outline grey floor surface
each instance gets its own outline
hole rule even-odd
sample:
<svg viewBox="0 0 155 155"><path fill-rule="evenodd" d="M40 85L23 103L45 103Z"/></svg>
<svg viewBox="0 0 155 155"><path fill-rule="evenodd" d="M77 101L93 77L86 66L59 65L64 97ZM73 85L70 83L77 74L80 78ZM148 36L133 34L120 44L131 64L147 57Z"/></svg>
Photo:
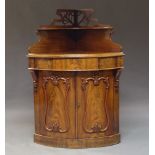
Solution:
<svg viewBox="0 0 155 155"><path fill-rule="evenodd" d="M120 110L120 125L121 139L121 143L113 146L99 148L87 149L65 149L48 147L33 143L34 122L33 115L33 103L32 105L32 109L29 108L23 100L15 100L9 101L12 106L6 107L6 155L65 155L63 154L70 155L126 155L148 155L148 107L147 100L141 99L134 103L129 102L127 103L122 103L125 101L121 101ZM16 104L17 102L22 104Z"/></svg>

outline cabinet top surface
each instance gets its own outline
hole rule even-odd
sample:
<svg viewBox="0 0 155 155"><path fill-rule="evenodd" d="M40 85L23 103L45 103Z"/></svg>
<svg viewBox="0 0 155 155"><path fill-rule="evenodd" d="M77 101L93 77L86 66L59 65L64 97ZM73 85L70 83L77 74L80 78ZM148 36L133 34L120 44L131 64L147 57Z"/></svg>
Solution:
<svg viewBox="0 0 155 155"><path fill-rule="evenodd" d="M65 26L61 27L63 26L53 26L47 25L43 25L38 28L39 32L41 30L95 30L106 29L104 30L109 29L113 29L113 27L109 25L102 25L88 26L79 26L79 27Z"/></svg>
<svg viewBox="0 0 155 155"><path fill-rule="evenodd" d="M89 54L91 53L87 54L80 54L82 53L76 54L68 54L70 53L62 54L30 54L30 53L26 56L30 57L43 58L86 58L101 57L111 57L122 56L126 55L122 52L117 52L113 53L101 53Z"/></svg>

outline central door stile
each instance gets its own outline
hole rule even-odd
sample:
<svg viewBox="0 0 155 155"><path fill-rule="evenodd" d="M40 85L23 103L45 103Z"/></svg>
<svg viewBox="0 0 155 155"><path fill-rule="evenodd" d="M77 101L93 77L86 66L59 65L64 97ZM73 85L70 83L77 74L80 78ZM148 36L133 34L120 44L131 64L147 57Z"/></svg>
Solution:
<svg viewBox="0 0 155 155"><path fill-rule="evenodd" d="M78 98L77 92L78 94L77 87L77 72L74 72L74 83L75 97L74 103L75 105L75 138L78 138L78 99L77 96Z"/></svg>

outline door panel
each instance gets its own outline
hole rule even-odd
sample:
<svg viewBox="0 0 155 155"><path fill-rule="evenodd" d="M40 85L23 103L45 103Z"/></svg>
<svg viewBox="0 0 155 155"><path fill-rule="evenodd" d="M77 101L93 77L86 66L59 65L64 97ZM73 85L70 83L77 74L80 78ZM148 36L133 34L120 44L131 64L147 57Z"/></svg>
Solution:
<svg viewBox="0 0 155 155"><path fill-rule="evenodd" d="M36 127L36 133L47 136L55 138L89 138L102 137L114 134L115 128L112 122L114 121L114 96L113 92L114 88L114 79L111 71L82 72L59 72L39 71L38 80L37 92L35 96L35 110L37 114L35 117Z"/></svg>
<svg viewBox="0 0 155 155"><path fill-rule="evenodd" d="M75 133L75 129L74 120L75 120L74 113L75 113L74 108L75 99L74 82L74 75L71 73L50 72L42 71L39 75L39 100L40 104L39 109L40 113L39 114L39 121L42 125L42 127L40 127L40 132L44 135L52 136L56 138L66 138L64 137L74 138Z"/></svg>
<svg viewBox="0 0 155 155"><path fill-rule="evenodd" d="M97 137L106 135L110 134L111 130L111 122L113 118L113 108L112 110L113 105L112 94L113 96L113 91L112 87L113 83L112 76L110 72L85 72L83 73L79 73L77 76L77 89L78 91L77 96L78 94L77 100L79 106L78 107L78 137L80 138L84 138Z"/></svg>

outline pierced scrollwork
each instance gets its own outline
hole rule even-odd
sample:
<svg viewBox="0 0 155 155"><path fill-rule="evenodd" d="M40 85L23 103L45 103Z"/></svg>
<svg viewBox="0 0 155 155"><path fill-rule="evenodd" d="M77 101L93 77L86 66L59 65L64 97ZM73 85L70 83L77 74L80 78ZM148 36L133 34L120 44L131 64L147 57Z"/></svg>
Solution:
<svg viewBox="0 0 155 155"><path fill-rule="evenodd" d="M45 99L45 119L44 123L45 125L45 129L50 132L57 132L64 133L68 131L70 127L69 128L70 120L69 122L68 107L68 98L70 86L69 78L66 78L54 76L50 76L48 77L44 77L43 80L43 87ZM65 120L66 128L63 129L60 125L59 120L53 122L53 121L47 124L47 115L49 107L49 100L47 95L47 91L46 90L47 84L50 80L54 86L59 86L60 82L58 81L63 81L63 83L65 86L65 100L64 104L65 104L64 106L65 118L66 116Z"/></svg>
<svg viewBox="0 0 155 155"><path fill-rule="evenodd" d="M84 131L88 133L95 133L104 132L108 129L109 125L109 118L107 104L108 91L109 87L109 77L91 77L93 78L89 77L91 78L85 78L87 79L82 78L82 84L81 86L83 91L84 97L84 110L83 125ZM105 109L106 120L106 124L104 127L103 123L105 122L97 122L93 123L92 127L88 128L86 127L87 109L87 97L86 90L87 86L89 83L89 81L93 81L94 86L99 86L101 80L102 81L105 83L105 91L102 92L105 92L105 96L103 105L103 109Z"/></svg>
<svg viewBox="0 0 155 155"><path fill-rule="evenodd" d="M52 24L54 24L58 22L63 24L64 25L79 26L80 24L85 23L87 25L88 25L90 21L97 22L97 19L93 18L91 18L92 15L94 11L93 9L82 9L78 10L70 9L57 9L56 13L59 18L53 20Z"/></svg>

